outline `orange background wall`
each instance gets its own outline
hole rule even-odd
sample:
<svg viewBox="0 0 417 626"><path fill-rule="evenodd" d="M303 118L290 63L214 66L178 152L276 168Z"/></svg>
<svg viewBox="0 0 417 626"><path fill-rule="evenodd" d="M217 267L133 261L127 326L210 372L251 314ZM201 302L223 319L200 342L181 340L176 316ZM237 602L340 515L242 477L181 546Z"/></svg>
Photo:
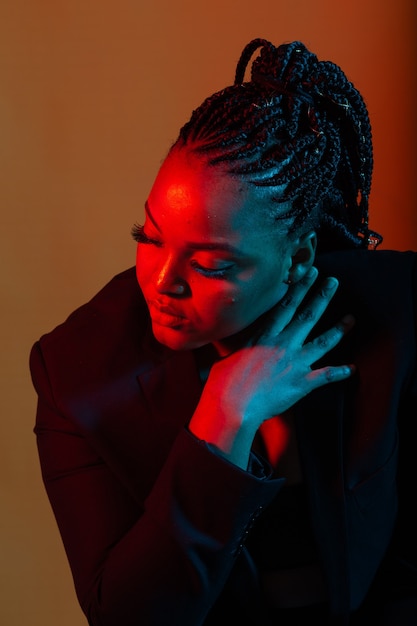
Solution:
<svg viewBox="0 0 417 626"><path fill-rule="evenodd" d="M334 0L265 0L261 3L245 0L152 0L2 0L0 7L0 159L1 261L0 471L0 623L9 626L80 626L86 623L78 607L60 539L40 479L33 429L35 400L26 363L31 343L65 318L70 311L90 297L110 276L134 263L135 248L129 234L132 222L140 220L143 203L158 167L181 125L205 96L233 81L235 64L243 46L254 37L270 38L275 44L301 38L320 58L333 60L341 66L365 96L373 123L376 161L371 210L371 226L385 235L384 247L417 248L415 192L416 97L414 0L351 0L339 3Z"/></svg>

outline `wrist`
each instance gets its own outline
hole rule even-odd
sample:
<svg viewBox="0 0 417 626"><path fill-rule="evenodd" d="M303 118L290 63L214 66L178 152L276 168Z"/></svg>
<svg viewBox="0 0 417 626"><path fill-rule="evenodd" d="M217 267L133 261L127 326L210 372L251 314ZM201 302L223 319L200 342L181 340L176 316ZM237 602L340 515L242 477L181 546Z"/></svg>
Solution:
<svg viewBox="0 0 417 626"><path fill-rule="evenodd" d="M233 413L225 414L218 405L214 408L201 403L197 408L188 426L191 433L199 439L204 441L215 449L218 453L229 461L246 470L248 465L251 448L255 433L250 433L239 415Z"/></svg>

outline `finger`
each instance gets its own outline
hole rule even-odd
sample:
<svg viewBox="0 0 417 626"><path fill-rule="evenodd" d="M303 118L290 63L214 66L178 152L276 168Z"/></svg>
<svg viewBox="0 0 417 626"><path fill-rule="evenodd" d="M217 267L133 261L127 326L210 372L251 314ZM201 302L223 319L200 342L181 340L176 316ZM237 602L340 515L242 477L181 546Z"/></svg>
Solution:
<svg viewBox="0 0 417 626"><path fill-rule="evenodd" d="M356 369L354 365L350 364L351 365L329 366L310 371L312 372L306 376L306 380L310 383L311 390L318 388L327 384L344 380L350 377L355 373Z"/></svg>
<svg viewBox="0 0 417 626"><path fill-rule="evenodd" d="M304 300L294 313L292 318L289 322L286 331L291 332L291 337L301 344L303 344L309 334L320 318L323 314L336 291L339 283L335 277L328 277L323 281L313 295Z"/></svg>
<svg viewBox="0 0 417 626"><path fill-rule="evenodd" d="M304 351L308 353L310 364L313 364L335 347L345 335L347 333L351 330L355 323L355 319L352 315L348 314L341 319L336 325L309 342L304 347Z"/></svg>
<svg viewBox="0 0 417 626"><path fill-rule="evenodd" d="M272 317L273 321L271 330L275 333L277 333L288 325L293 318L298 308L301 304L307 293L315 281L318 275L318 270L312 266L302 279L290 285L287 292L274 308L272 312Z"/></svg>

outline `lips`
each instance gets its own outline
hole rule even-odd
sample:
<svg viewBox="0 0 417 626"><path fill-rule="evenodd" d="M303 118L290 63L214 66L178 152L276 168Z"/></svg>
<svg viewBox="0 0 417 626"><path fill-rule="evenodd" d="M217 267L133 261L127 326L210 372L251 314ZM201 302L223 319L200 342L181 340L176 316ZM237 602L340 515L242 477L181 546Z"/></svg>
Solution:
<svg viewBox="0 0 417 626"><path fill-rule="evenodd" d="M168 305L154 301L149 303L149 308L152 320L156 323L165 326L177 326L183 323L186 318L177 311Z"/></svg>

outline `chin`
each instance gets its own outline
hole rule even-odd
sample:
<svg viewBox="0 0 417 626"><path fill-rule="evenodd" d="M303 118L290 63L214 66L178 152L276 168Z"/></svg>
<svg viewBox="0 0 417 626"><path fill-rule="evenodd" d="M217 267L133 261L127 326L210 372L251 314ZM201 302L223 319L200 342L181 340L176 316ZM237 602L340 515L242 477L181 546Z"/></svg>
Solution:
<svg viewBox="0 0 417 626"><path fill-rule="evenodd" d="M161 344L172 350L180 351L193 350L201 347L210 342L208 342L201 339L188 337L174 329L157 327L153 326L153 333L157 341Z"/></svg>

